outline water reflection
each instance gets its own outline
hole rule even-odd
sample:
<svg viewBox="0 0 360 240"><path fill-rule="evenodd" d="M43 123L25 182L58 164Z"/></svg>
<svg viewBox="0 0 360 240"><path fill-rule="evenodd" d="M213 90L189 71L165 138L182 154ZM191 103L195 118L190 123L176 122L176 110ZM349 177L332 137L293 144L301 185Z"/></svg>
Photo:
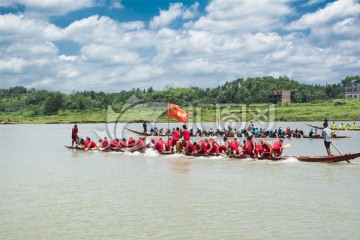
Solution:
<svg viewBox="0 0 360 240"><path fill-rule="evenodd" d="M191 162L189 161L184 162L182 161L176 160L172 160L171 163L171 170L176 173L183 174L188 174L190 171Z"/></svg>

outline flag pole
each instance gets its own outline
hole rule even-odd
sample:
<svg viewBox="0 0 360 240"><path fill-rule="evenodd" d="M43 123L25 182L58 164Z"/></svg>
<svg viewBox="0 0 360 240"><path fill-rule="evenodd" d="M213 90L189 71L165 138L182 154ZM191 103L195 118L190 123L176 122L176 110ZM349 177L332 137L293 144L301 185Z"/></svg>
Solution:
<svg viewBox="0 0 360 240"><path fill-rule="evenodd" d="M167 137L167 141L169 141L169 130L170 132L169 123L169 101L168 103L168 107L167 105L168 111L168 115L167 113L168 119L168 126Z"/></svg>

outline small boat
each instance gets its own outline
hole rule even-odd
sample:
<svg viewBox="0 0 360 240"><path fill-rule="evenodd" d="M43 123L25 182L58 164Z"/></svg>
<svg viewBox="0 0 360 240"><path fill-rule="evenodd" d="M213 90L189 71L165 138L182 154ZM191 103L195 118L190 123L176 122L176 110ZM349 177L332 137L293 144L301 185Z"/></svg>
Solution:
<svg viewBox="0 0 360 240"><path fill-rule="evenodd" d="M328 163L346 161L360 157L360 153L355 153L351 154L347 154L335 156L288 156L268 157L257 157L253 159L264 160L278 161L293 158L297 159L298 161L307 162L321 162ZM242 159L250 158L252 157L246 156L228 156L231 158Z"/></svg>
<svg viewBox="0 0 360 240"><path fill-rule="evenodd" d="M334 130L339 131L360 131L360 128L352 129L353 128L348 129L344 128L346 129L335 128L331 128L329 129L336 131ZM323 127L313 125L305 123L307 125L313 128L318 129L323 129Z"/></svg>

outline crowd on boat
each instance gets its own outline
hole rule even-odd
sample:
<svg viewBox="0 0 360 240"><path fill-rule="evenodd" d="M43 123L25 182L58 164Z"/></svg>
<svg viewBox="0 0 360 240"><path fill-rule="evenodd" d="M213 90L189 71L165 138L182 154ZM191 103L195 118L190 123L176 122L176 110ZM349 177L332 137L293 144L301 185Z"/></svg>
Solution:
<svg viewBox="0 0 360 240"><path fill-rule="evenodd" d="M300 138L304 136L304 131L299 128L292 129L288 126L285 130L281 127L273 130L268 130L264 128L258 128L251 125L247 128L239 129L233 128L229 126L228 129L217 129L215 130L211 128L209 129L199 129L199 128L195 131L192 129L189 130L191 136L196 137L234 137L243 138L252 137L261 138L259 137L266 138L268 137L273 138L281 137L279 138ZM180 131L182 134L182 130L178 128L168 129L154 127L150 129L149 135L154 136L162 136L173 135L176 131ZM308 136L319 136L317 129L313 130L311 129ZM145 129L143 133L148 133Z"/></svg>
<svg viewBox="0 0 360 240"><path fill-rule="evenodd" d="M352 123L354 124L352 125L349 123L348 122L345 126L344 123L342 123L337 127L336 123L334 121L332 125L331 124L331 129L347 130L353 130L358 129L356 122Z"/></svg>
<svg viewBox="0 0 360 240"><path fill-rule="evenodd" d="M129 139L121 138L109 139L106 137L99 139L97 143L88 136L84 139L78 136L78 130L76 124L72 132L72 147L77 149L86 150L115 151L144 152L148 149L153 149L162 154L180 153L188 155L215 156L222 154L226 154L232 156L237 156L241 157L245 156L254 157L273 157L280 156L284 148L283 144L283 140L276 141L272 144L261 139L256 142L252 136L247 136L247 140L239 141L236 137L231 140L229 140L225 135L220 143L216 142L212 136L196 141L191 141L191 135L185 124L181 132L179 128L174 129L173 135L165 138L160 137L157 139L151 137L147 139L144 137L139 137L137 140L131 136Z"/></svg>

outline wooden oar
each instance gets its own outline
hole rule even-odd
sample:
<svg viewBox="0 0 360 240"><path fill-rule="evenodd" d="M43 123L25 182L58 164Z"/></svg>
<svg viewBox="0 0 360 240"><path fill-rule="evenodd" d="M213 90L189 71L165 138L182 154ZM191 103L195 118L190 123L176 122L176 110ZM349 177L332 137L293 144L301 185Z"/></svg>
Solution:
<svg viewBox="0 0 360 240"><path fill-rule="evenodd" d="M343 155L340 151L333 143L334 142L331 142L332 146L341 154L339 155ZM349 163L351 162L349 160L345 160Z"/></svg>
<svg viewBox="0 0 360 240"><path fill-rule="evenodd" d="M291 147L291 144L289 143L285 145L280 148L284 148L283 149Z"/></svg>

